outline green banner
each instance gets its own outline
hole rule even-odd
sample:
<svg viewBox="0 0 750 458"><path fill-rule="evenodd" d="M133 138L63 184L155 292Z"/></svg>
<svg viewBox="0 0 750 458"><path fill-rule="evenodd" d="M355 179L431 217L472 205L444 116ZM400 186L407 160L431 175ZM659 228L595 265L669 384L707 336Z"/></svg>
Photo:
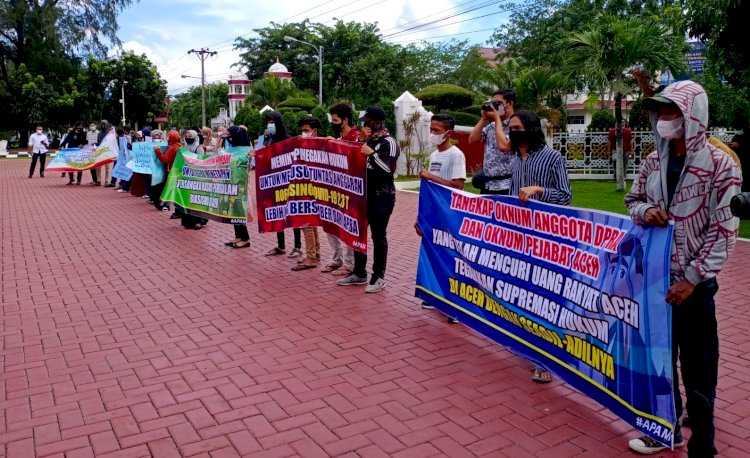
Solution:
<svg viewBox="0 0 750 458"><path fill-rule="evenodd" d="M210 219L229 224L246 224L248 220L247 204L248 200L247 188L248 176L248 154L251 147L235 147L220 151L217 155L198 155L190 152L186 149L180 149L168 177L161 199L166 202L172 202L183 209L185 213Z"/></svg>

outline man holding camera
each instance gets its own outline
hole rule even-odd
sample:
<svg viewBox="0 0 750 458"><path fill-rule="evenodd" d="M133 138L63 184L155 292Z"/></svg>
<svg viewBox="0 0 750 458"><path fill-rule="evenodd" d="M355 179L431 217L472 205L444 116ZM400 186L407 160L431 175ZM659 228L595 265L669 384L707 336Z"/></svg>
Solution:
<svg viewBox="0 0 750 458"><path fill-rule="evenodd" d="M734 247L738 231L738 220L730 212L730 201L740 190L741 181L739 168L731 157L708 143L705 132L708 121L708 98L702 87L694 82L682 81L667 86L661 93L644 99L643 108L651 112L651 121L654 126L657 149L646 158L625 200L634 223L646 226L667 226L671 220L675 224L671 255L670 286L665 300L673 306L672 324L674 396L678 422L674 431L674 447L684 446L679 421L683 411L677 369L678 356L687 399L692 434L688 443L688 457L713 457L717 452L714 443L714 409L718 372L718 355L719 347L714 297L718 289L717 277ZM668 447L646 436L629 441L629 448L644 455L657 453Z"/></svg>
<svg viewBox="0 0 750 458"><path fill-rule="evenodd" d="M512 170L516 157L511 151L509 136L509 119L515 114L516 93L510 89L498 89L493 93L491 101L482 105L482 117L473 129L469 137L469 143L474 143L481 140L484 146L483 170L475 174L472 184L479 189L482 194L495 194L508 195L510 188Z"/></svg>

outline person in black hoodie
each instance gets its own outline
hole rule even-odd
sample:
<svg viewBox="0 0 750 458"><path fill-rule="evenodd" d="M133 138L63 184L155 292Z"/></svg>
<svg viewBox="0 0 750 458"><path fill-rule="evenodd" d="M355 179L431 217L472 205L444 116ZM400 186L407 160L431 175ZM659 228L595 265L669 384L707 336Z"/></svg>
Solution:
<svg viewBox="0 0 750 458"><path fill-rule="evenodd" d="M355 264L354 271L348 276L336 282L341 286L360 285L367 284L364 292L375 293L383 289L386 284L384 278L386 267L388 247L386 231L389 220L395 205L395 194L394 176L400 151L398 141L389 135L384 126L385 114L382 108L374 106L368 108L363 118L363 127L360 131L360 141L365 142L360 152L367 156L366 180L367 184L367 215L372 237L374 257L372 267L373 272L368 285L366 267L367 255L358 251L354 252Z"/></svg>
<svg viewBox="0 0 750 458"><path fill-rule="evenodd" d="M263 146L268 146L291 138L281 113L275 111L266 114L267 129L265 136ZM276 256L285 254L285 236L283 231L277 233L277 246L269 251L265 256ZM294 239L294 248L288 255L292 258L302 256L301 245L301 231L298 227L293 229Z"/></svg>
<svg viewBox="0 0 750 458"><path fill-rule="evenodd" d="M234 226L235 240L228 242L224 245L234 248L246 248L250 247L249 234L246 224L235 224ZM232 147L236 147L251 146L248 137L247 132L235 125L231 125L228 130Z"/></svg>
<svg viewBox="0 0 750 458"><path fill-rule="evenodd" d="M77 122L75 126L74 130L67 135L64 141L61 145L61 148L81 148L87 145L86 133L84 131L83 123ZM66 185L74 185L74 177L73 172L68 172L69 181ZM80 185L82 176L82 172L80 170L76 175L77 179L76 184Z"/></svg>

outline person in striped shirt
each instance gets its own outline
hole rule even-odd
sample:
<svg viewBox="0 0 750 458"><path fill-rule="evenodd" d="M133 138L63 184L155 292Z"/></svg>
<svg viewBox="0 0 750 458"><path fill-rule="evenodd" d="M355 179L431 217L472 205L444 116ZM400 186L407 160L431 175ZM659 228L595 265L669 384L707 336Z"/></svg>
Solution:
<svg viewBox="0 0 750 458"><path fill-rule="evenodd" d="M568 205L572 199L572 194L565 160L559 152L547 146L540 119L535 113L525 110L518 110L510 120L509 127L509 137L512 149L518 157L513 166L511 182L510 195L518 196L523 205L530 199L561 205ZM538 383L549 383L552 379L551 373L542 366L535 364L532 380Z"/></svg>

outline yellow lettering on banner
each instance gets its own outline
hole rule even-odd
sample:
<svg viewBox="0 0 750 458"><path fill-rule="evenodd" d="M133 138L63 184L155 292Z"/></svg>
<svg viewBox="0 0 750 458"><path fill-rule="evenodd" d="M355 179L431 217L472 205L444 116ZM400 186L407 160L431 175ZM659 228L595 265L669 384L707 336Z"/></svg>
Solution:
<svg viewBox="0 0 750 458"><path fill-rule="evenodd" d="M472 286L462 282L459 288L459 296L465 300L479 307L483 307L484 301L485 296L481 289Z"/></svg>
<svg viewBox="0 0 750 458"><path fill-rule="evenodd" d="M282 188L284 189L279 189L274 192L275 198L275 202L278 203L285 202L287 201L289 196L289 192L288 188Z"/></svg>
<svg viewBox="0 0 750 458"><path fill-rule="evenodd" d="M614 366L614 359L610 354L587 341L576 336L569 335L565 335L566 343L566 351L574 357L588 365L593 369L601 373L605 376L613 380L615 379Z"/></svg>

